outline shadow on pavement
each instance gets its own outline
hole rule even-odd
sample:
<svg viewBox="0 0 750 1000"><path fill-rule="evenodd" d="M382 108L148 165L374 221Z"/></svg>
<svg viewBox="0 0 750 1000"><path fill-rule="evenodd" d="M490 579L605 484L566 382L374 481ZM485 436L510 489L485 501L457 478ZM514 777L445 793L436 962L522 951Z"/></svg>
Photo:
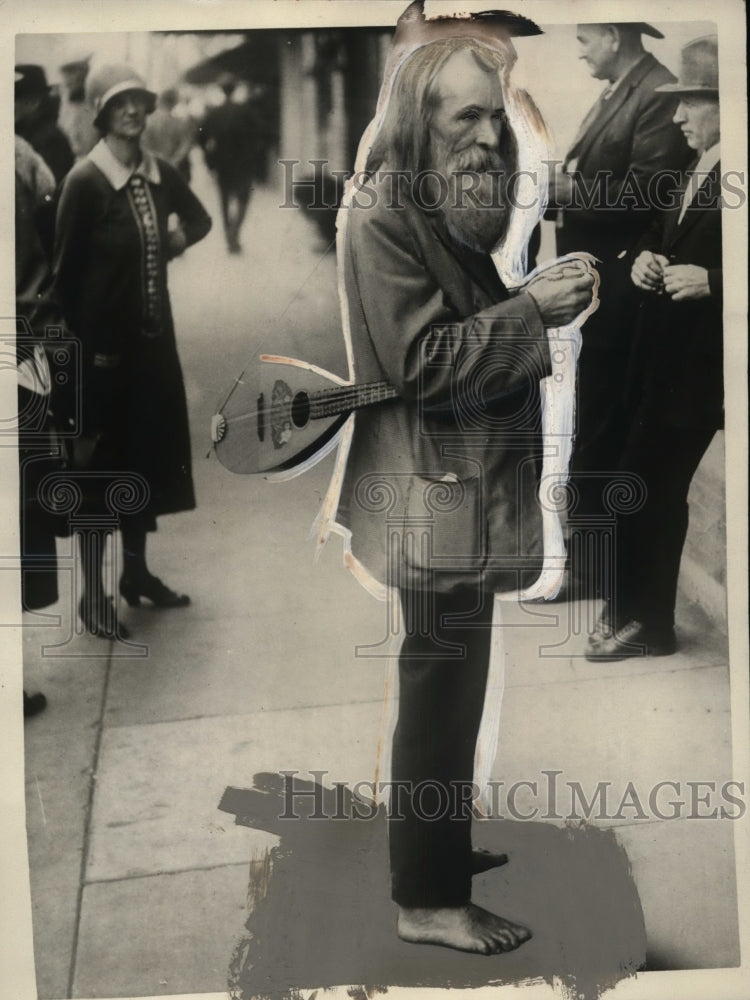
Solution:
<svg viewBox="0 0 750 1000"><path fill-rule="evenodd" d="M330 789L316 783L265 773L255 775L253 790L227 788L218 808L234 815L237 824L269 831L280 837L280 845L251 862L246 934L237 946L230 966L230 991L235 1000L296 998L302 989L348 985L370 993L394 986L467 988L535 980L556 981L567 1000L591 1000L644 966L645 934L642 911L626 854L612 831L584 825L563 828L544 823L486 819L475 824L475 845L509 854L509 865L474 877L473 901L533 929L534 938L515 952L487 957L426 945L419 947L400 941L395 934L396 908L390 899L385 807L354 797L346 786Z"/></svg>

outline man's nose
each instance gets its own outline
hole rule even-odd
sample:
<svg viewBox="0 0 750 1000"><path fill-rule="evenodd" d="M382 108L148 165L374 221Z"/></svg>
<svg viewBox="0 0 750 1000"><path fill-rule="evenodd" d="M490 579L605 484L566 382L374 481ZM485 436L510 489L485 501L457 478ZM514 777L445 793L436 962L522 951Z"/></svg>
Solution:
<svg viewBox="0 0 750 1000"><path fill-rule="evenodd" d="M687 121L687 117L685 113L685 105L681 102L679 102L674 114L673 118L673 122L677 124Z"/></svg>
<svg viewBox="0 0 750 1000"><path fill-rule="evenodd" d="M499 144L499 139L500 123L493 121L489 116L480 120L478 124L476 135L476 142L481 145L488 148L497 148Z"/></svg>

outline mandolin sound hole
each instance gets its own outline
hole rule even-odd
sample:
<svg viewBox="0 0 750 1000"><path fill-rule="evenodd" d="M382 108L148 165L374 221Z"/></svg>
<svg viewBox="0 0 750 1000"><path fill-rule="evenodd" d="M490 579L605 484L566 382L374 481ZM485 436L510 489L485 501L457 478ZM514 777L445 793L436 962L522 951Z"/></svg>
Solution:
<svg viewBox="0 0 750 1000"><path fill-rule="evenodd" d="M293 399L291 409L292 420L295 427L300 428L305 427L310 418L310 402L308 394L303 391L296 393Z"/></svg>

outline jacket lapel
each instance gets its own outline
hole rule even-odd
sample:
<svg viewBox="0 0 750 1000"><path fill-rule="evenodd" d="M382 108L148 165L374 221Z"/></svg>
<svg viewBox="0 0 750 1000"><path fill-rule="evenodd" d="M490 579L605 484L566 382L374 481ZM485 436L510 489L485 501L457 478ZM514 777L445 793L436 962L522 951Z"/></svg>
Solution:
<svg viewBox="0 0 750 1000"><path fill-rule="evenodd" d="M703 216L702 208L689 206L681 223L677 224L682 206L682 195L679 203L670 213L664 231L664 248L666 252L696 225L697 221ZM711 170L695 196L693 206L697 202L707 208L712 208L719 205L720 183L720 162ZM686 182L682 189L683 194L689 184L692 171L697 164L696 160L687 176Z"/></svg>
<svg viewBox="0 0 750 1000"><path fill-rule="evenodd" d="M585 156L604 128L618 113L629 98L633 90L641 83L643 79L653 68L656 62L655 56L648 52L628 73L608 100L602 101L600 109L586 129L584 133L578 136L567 156L566 161L574 157L581 159Z"/></svg>

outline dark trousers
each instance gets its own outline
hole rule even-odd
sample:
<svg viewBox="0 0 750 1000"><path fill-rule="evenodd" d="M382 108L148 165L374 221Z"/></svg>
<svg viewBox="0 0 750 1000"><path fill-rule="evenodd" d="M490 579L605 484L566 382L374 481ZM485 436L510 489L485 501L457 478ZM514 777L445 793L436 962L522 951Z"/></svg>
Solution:
<svg viewBox="0 0 750 1000"><path fill-rule="evenodd" d="M606 485L617 472L628 429L624 407L625 382L629 355L626 350L593 348L586 345L584 340L578 364L577 378L575 438L571 464L571 476L578 499L572 513L575 519L595 518L607 513L604 498Z"/></svg>
<svg viewBox="0 0 750 1000"><path fill-rule="evenodd" d="M576 392L576 422L570 476L575 498L568 516L568 551L570 555L570 573L574 587L581 585L585 593L601 594L608 572L604 561L607 551L606 533L611 531L613 514L608 503L608 490L617 474L628 428L624 402L628 355L626 349L593 347L585 343L586 327L578 366Z"/></svg>
<svg viewBox="0 0 750 1000"><path fill-rule="evenodd" d="M392 876L392 899L403 907L444 907L465 905L471 895L471 809L474 754L484 701L490 651L493 595L475 589L449 594L420 591L400 591L406 635L399 658L399 716L393 739L391 812L388 825Z"/></svg>
<svg viewBox="0 0 750 1000"><path fill-rule="evenodd" d="M674 624L674 611L681 556L688 525L688 492L692 478L714 435L714 430L680 428L653 419L639 424L623 455L622 468L641 477L646 491L644 504L636 512L619 516L616 530L613 604L616 618L622 620L633 618L657 629L671 628Z"/></svg>
<svg viewBox="0 0 750 1000"><path fill-rule="evenodd" d="M251 193L252 185L250 176L229 176L219 173L218 180L223 224L228 247L231 251L239 248L239 236L245 217Z"/></svg>

